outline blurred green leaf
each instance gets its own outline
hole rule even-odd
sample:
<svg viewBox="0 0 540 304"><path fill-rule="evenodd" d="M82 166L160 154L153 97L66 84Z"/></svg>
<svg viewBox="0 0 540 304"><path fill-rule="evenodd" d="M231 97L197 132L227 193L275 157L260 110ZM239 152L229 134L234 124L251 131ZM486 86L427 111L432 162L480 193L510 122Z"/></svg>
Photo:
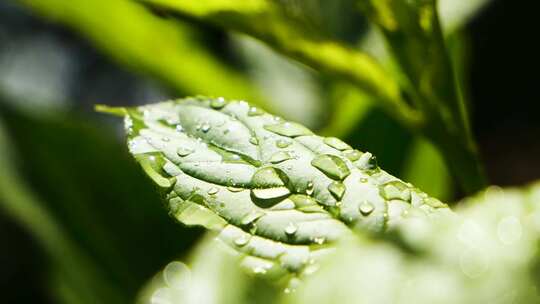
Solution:
<svg viewBox="0 0 540 304"><path fill-rule="evenodd" d="M204 46L197 42L192 31L187 24L181 21L165 20L154 15L136 2L124 0L19 0L36 12L55 22L64 24L74 29L92 41L94 45L119 62L139 71L155 76L184 94L202 94L224 96L229 98L250 99L260 103L263 99L244 76L216 59Z"/></svg>
<svg viewBox="0 0 540 304"><path fill-rule="evenodd" d="M417 125L419 119L418 114L402 101L399 86L389 74L370 56L365 53L324 36L322 31L306 25L303 19L291 13L288 5L267 0L257 0L243 1L241 5L225 0L185 1L157 0L145 0L145 2L159 8L164 8L192 18L196 18L227 29L247 34L263 41L278 51L307 65L321 71L350 82L360 87L370 94L375 95L381 106L396 119L409 126Z"/></svg>
<svg viewBox="0 0 540 304"><path fill-rule="evenodd" d="M277 299L283 290L253 275L247 274L238 267L240 256L231 255L230 250L225 245L214 239L213 235L209 235L192 251L185 264L179 261L172 261L150 280L141 291L138 302L139 304L156 303L181 304L236 304L249 303L266 304L277 303Z"/></svg>
<svg viewBox="0 0 540 304"><path fill-rule="evenodd" d="M121 146L106 127L98 127L86 117L58 114L46 118L23 115L0 104L2 108L0 115L12 140L9 146L12 157L17 159L20 171L13 167L13 161L5 161L6 173L1 175L3 182L1 194L10 196L3 200L8 208L15 208L12 213L15 218L26 223L30 231L50 255L53 262L51 269L52 283L59 297L66 299L79 298L81 303L127 303L133 300L142 283L160 267L189 248L197 234L197 230L186 230L179 226L162 211L162 203L134 162L122 152Z"/></svg>
<svg viewBox="0 0 540 304"><path fill-rule="evenodd" d="M454 176L466 192L474 192L485 186L485 178L477 157L476 146L471 133L466 107L454 69L453 64L446 47L436 7L436 1L419 1L385 0L383 1L357 1L360 7L370 19L382 32L390 48L404 75L402 86L406 88L411 100L424 115L425 121L420 129L420 133L433 142L443 154Z"/></svg>
<svg viewBox="0 0 540 304"><path fill-rule="evenodd" d="M538 248L540 237L540 183L520 189L502 189L493 187L463 202L457 216L439 218L435 221L411 220L399 227L401 235L412 248L422 254L410 254L389 243L364 239L346 244L322 266L319 273L309 279L287 303L308 303L312 304L333 302L346 304L351 303L490 303L530 303L538 301Z"/></svg>

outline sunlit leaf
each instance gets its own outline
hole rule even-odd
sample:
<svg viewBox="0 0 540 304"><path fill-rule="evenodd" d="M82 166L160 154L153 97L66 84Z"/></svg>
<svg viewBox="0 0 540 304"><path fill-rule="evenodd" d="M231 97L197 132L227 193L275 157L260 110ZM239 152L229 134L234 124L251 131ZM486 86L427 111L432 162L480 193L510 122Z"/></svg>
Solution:
<svg viewBox="0 0 540 304"><path fill-rule="evenodd" d="M275 276L300 276L338 240L350 235L350 231L383 232L389 227L397 225L411 209L427 215L448 211L444 204L434 206L427 204L431 199L417 189L380 170L373 155L355 150L338 139L319 137L303 126L266 113L242 101L227 101L223 99L190 98L122 110L125 114L130 151L150 178L161 187L166 196L172 216L187 225L200 225L219 232L219 238L235 250L246 255L241 263L253 272ZM119 109L99 108L118 114Z"/></svg>

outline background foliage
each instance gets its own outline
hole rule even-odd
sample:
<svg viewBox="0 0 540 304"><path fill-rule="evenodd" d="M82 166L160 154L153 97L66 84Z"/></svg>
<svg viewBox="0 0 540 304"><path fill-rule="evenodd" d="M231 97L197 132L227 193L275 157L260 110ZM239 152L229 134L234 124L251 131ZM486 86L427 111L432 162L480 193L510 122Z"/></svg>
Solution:
<svg viewBox="0 0 540 304"><path fill-rule="evenodd" d="M108 119L91 113L94 103L125 105L152 102L170 97L201 94L248 100L288 118L302 122L326 135L338 136L359 149L373 152L387 171L414 184L434 196L449 202L463 194L452 179L438 150L405 121L394 112L407 112L406 107L395 107L396 86L409 85L403 75L416 75L397 69L397 64L369 23L353 1L247 1L241 8L233 1L202 1L183 7L174 7L171 1L149 1L145 5L131 1L49 1L28 1L0 3L0 182L2 261L2 292L7 302L65 302L112 303L131 302L149 277L176 257L184 260L201 231L178 226L168 218L156 193L123 148L119 131ZM478 138L489 177L498 185L519 184L538 178L538 121L531 113L538 109L531 101L538 97L533 78L527 75L538 64L533 45L528 45L523 29L534 28L534 18L522 17L531 10L507 1L492 1L480 18L472 21L471 32L466 28L484 1L468 1L469 6L448 0L439 2L441 18L451 61L472 117L472 133ZM219 4L232 11L213 15L212 9L224 9ZM381 65L375 65L365 54L375 57ZM380 79L399 79L397 85ZM206 8L196 4L210 2Z"/></svg>

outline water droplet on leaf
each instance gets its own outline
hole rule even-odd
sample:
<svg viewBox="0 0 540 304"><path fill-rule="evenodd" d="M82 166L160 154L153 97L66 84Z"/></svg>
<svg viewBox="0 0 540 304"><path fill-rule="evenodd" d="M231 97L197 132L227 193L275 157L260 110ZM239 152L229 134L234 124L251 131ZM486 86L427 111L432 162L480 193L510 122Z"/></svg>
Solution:
<svg viewBox="0 0 540 304"><path fill-rule="evenodd" d="M341 140L335 137L327 137L324 139L324 143L331 147L332 147L338 150L345 150L352 149L350 146Z"/></svg>
<svg viewBox="0 0 540 304"><path fill-rule="evenodd" d="M370 202L366 201L365 201L361 203L360 204L358 208L361 214L365 216L366 216L373 212L374 208L374 207Z"/></svg>
<svg viewBox="0 0 540 304"><path fill-rule="evenodd" d="M322 154L324 155L319 155L312 160L311 164L322 172L329 177L336 180L342 180L350 174L350 171L345 162L340 158L336 156L327 154Z"/></svg>
<svg viewBox="0 0 540 304"><path fill-rule="evenodd" d="M282 122L277 124L271 125L266 125L263 127L267 130L277 134L290 137L294 137L306 135L311 135L312 133L310 130L303 126L299 124L292 122Z"/></svg>
<svg viewBox="0 0 540 304"><path fill-rule="evenodd" d="M341 200L346 190L346 188L344 184L340 182L334 181L328 187L328 189L329 191L336 200Z"/></svg>

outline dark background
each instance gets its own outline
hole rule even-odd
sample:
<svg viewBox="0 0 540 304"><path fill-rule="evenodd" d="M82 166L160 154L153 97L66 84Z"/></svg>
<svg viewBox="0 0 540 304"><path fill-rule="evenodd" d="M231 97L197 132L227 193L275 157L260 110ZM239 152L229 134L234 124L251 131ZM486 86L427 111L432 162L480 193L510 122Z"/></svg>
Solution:
<svg viewBox="0 0 540 304"><path fill-rule="evenodd" d="M472 106L471 110L473 127L491 184L503 186L520 185L540 178L540 104L540 45L537 41L540 27L537 10L533 8L534 1L495 0L468 25L470 56L469 82ZM50 35L68 50L76 60L81 60L79 77L70 90L71 99L80 101L75 107L80 107L84 111L91 111L94 101L130 100L134 95L141 97L141 89L148 100L167 95L169 90L119 68L97 53L85 42L72 33L62 28L45 23L18 9L0 4L0 47L12 37L39 34ZM45 258L41 256L38 247L23 229L0 212L0 286L2 303L52 303L51 298L42 284L45 271ZM107 90L111 78L115 81L116 90Z"/></svg>

